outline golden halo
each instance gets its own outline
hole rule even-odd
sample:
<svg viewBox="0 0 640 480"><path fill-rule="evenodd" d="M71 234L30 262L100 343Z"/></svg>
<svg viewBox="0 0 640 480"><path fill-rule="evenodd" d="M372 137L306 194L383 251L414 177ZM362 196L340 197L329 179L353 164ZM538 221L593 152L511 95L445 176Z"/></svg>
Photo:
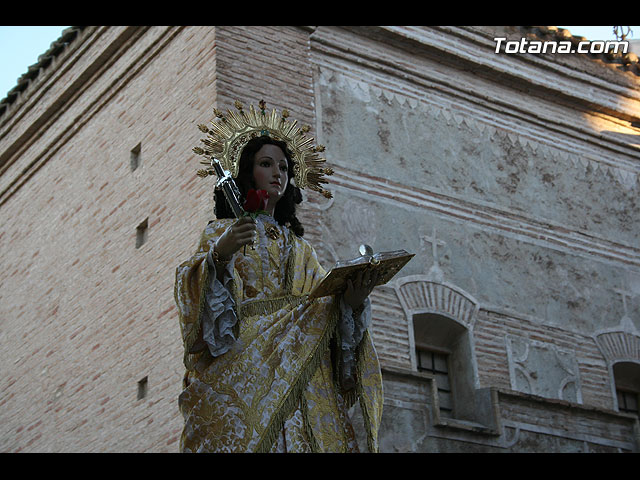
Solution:
<svg viewBox="0 0 640 480"><path fill-rule="evenodd" d="M324 166L326 160L318 154L324 151L324 146L313 146L314 139L305 135L309 130L308 126L299 127L296 120L288 121L289 113L285 108L279 115L274 108L270 113L265 113L266 105L263 100L259 102L259 112L251 105L248 112L244 110L242 104L236 100L235 105L237 111L228 110L226 115L214 108L215 119L210 122L210 126L199 124L198 128L208 137L201 139L205 147L193 147L194 153L208 157L213 156L219 160L223 168L236 178L238 174L240 156L244 147L252 138L267 135L276 140L284 141L292 155L295 183L298 188L309 188L322 194L327 198L331 198L332 194L320 185L328 183L323 176L333 174L333 169ZM204 177L215 175L215 171L210 168L197 171L199 176ZM202 164L210 166L210 161L201 161Z"/></svg>

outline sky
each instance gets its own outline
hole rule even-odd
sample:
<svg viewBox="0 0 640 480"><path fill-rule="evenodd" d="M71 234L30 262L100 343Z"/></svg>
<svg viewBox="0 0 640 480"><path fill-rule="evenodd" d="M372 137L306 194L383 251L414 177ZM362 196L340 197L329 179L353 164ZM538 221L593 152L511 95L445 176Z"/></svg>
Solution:
<svg viewBox="0 0 640 480"><path fill-rule="evenodd" d="M66 26L0 26L0 99L5 98L7 93L17 84L17 79L26 72L29 66L37 62L38 56L47 51L51 43L59 38ZM615 39L612 26L564 26L560 28L566 28L574 35L584 36L590 40L611 40ZM640 39L640 26L631 26L632 33L629 39Z"/></svg>
<svg viewBox="0 0 640 480"><path fill-rule="evenodd" d="M5 98L8 92L17 85L17 80L22 74L27 72L28 67L36 63L39 55L44 53L50 48L50 44L59 38L66 26L0 26L0 99Z"/></svg>

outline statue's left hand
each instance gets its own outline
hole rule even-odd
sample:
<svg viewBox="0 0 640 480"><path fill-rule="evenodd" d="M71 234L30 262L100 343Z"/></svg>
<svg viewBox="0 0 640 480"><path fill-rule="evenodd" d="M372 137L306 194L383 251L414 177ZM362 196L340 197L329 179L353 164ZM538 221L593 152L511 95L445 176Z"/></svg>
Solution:
<svg viewBox="0 0 640 480"><path fill-rule="evenodd" d="M347 279L347 286L343 295L344 301L355 311L360 307L376 285L379 275L377 271L366 270L358 272L353 279Z"/></svg>

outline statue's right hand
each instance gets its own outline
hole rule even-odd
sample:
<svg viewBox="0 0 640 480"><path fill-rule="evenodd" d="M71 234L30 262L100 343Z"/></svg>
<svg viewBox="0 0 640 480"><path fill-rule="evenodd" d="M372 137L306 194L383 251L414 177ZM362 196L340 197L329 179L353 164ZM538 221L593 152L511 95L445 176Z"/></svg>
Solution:
<svg viewBox="0 0 640 480"><path fill-rule="evenodd" d="M226 230L218 239L215 246L219 256L224 259L230 259L234 253L244 246L253 244L254 237L256 232L256 223L251 217L246 216L239 219L226 229Z"/></svg>

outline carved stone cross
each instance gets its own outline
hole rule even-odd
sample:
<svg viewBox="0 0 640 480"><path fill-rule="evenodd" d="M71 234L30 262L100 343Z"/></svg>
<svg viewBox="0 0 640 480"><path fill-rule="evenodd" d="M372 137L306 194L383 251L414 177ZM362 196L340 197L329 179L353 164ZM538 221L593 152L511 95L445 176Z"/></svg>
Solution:
<svg viewBox="0 0 640 480"><path fill-rule="evenodd" d="M441 282L443 281L443 272L439 265L439 260L438 256L437 247L446 245L446 242L437 239L436 231L436 227L433 226L431 236L425 235L421 235L420 238L421 246L427 243L431 244L433 259L433 264L429 271L427 275L433 279L434 281Z"/></svg>

